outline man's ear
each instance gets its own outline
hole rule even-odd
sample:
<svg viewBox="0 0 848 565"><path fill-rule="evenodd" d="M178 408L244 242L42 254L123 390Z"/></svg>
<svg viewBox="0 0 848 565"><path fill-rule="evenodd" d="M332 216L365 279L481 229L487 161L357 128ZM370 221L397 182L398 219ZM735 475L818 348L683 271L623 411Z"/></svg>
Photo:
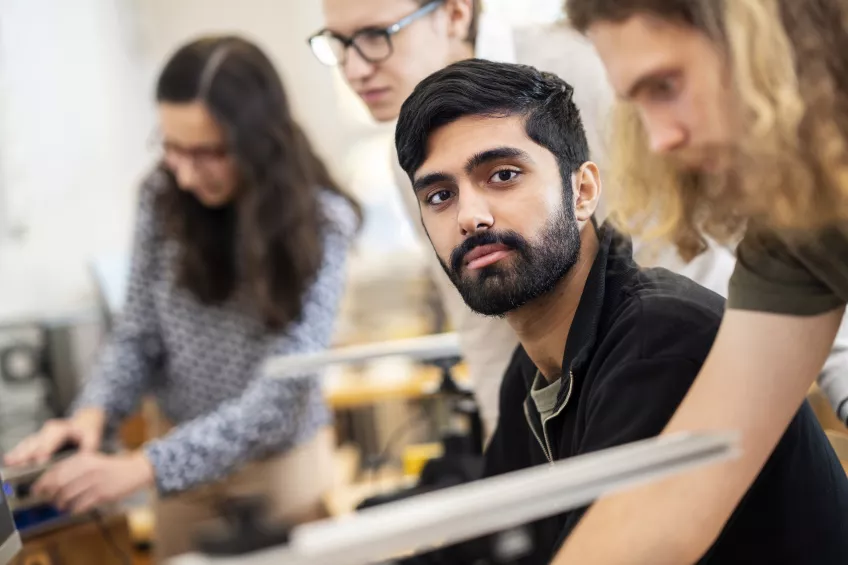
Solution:
<svg viewBox="0 0 848 565"><path fill-rule="evenodd" d="M602 191L602 186L599 168L595 163L590 161L583 164L573 175L573 186L575 198L575 216L578 221L588 221L594 214L597 209Z"/></svg>
<svg viewBox="0 0 848 565"><path fill-rule="evenodd" d="M473 8L474 0L446 0L445 7L448 16L449 34L451 38L458 38L464 41L468 38L469 30L473 18L474 6Z"/></svg>

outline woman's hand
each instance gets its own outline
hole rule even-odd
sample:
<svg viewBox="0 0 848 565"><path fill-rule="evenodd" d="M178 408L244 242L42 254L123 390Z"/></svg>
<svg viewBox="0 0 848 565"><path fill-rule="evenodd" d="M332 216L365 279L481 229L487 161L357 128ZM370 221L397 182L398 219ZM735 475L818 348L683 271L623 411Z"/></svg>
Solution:
<svg viewBox="0 0 848 565"><path fill-rule="evenodd" d="M81 453L59 463L44 474L33 486L33 494L51 500L59 509L77 514L86 512L108 503L116 502L143 488L153 484L155 475L152 467L144 453L139 452L109 456L97 453Z"/></svg>
<svg viewBox="0 0 848 565"><path fill-rule="evenodd" d="M106 419L104 410L97 408L87 408L79 411L72 417L68 419L58 419L47 421L39 432L26 438L4 457L4 463L8 466L19 466L45 463L64 445L70 442L76 444L80 452L96 452L100 448Z"/></svg>

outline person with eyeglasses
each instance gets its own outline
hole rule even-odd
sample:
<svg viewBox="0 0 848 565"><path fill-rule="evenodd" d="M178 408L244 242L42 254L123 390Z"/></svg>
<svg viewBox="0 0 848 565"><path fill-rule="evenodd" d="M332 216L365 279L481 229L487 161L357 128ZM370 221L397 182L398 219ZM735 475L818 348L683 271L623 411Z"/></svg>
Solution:
<svg viewBox="0 0 848 565"><path fill-rule="evenodd" d="M322 0L326 27L309 37L309 45L320 63L339 68L349 85L364 102L373 118L380 122L396 121L403 103L420 81L454 62L472 58L523 64L554 73L574 87L574 100L582 115L593 160L605 171L609 166L605 141L610 137L605 128L615 99L603 66L592 44L566 22L511 27L481 11L481 0ZM429 266L450 321L460 336L461 346L488 435L494 433L501 380L519 340L504 319L479 317L466 306L433 253ZM636 254L641 265L664 267L688 277L719 294L727 297L729 280L736 264L732 251L708 241L702 254L690 262L684 261L673 246L650 247L635 240ZM844 326L819 381L835 409L848 397L848 324ZM419 210L406 174L400 169L396 155L392 154L396 184L419 239L429 247L429 238L421 225ZM605 217L603 200L597 216Z"/></svg>
<svg viewBox="0 0 848 565"><path fill-rule="evenodd" d="M4 463L15 466L46 462L57 449L70 442L78 445L79 453L53 466L34 487L34 493L52 500L61 509L80 514L149 486L156 489L155 553L158 561L191 550L194 526L220 515L220 502L231 496L261 496L273 518L295 523L322 517L322 495L331 487L334 449L330 415L317 377L310 372L291 380L264 379L259 371L268 356L317 352L329 346L345 279L346 254L361 220L359 206L336 185L293 116L282 83L270 60L257 46L237 37L204 37L179 48L159 75L156 94L162 149L161 161L144 181L139 197L130 278L122 315L68 418L49 422L7 455ZM155 423L161 434L134 453L100 454L103 439L149 394L155 396L161 416Z"/></svg>
<svg viewBox="0 0 848 565"><path fill-rule="evenodd" d="M323 0L325 28L309 37L309 44L316 58L325 65L339 68L349 85L367 107L372 117L379 122L390 122L397 119L402 104L421 80L454 62L477 57L508 62L538 63L533 56L538 55L546 39L559 36L560 30L537 27L516 31L483 14L479 0ZM442 270L434 252L428 266L450 323L460 336L460 342L487 436L492 434L497 421L500 383L518 341L514 332L504 320L485 318L470 310ZM393 147L386 146L386 151L390 153L398 189L418 237L429 247L429 240L421 225L417 202L411 195L408 178L400 168ZM594 77L573 81L578 84L588 82L604 86L603 70L599 63L593 67ZM596 131L589 127L591 142ZM581 101L588 106L591 101L589 97Z"/></svg>

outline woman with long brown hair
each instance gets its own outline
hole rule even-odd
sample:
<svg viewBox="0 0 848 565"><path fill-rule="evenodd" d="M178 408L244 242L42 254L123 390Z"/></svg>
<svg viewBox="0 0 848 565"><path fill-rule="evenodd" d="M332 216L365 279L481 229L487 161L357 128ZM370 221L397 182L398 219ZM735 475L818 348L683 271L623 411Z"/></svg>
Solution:
<svg viewBox="0 0 848 565"><path fill-rule="evenodd" d="M62 508L80 513L150 485L162 496L157 509L157 553L160 558L191 550L188 534L194 521L212 516L221 497L232 493L259 494L269 500L276 515L295 522L316 517L322 491L327 488L333 447L327 428L331 418L315 375L280 382L259 377L260 366L266 357L321 350L329 345L344 280L346 252L359 222L359 207L337 187L292 116L284 88L270 60L255 45L236 37L209 37L185 45L170 58L159 77L156 94L163 149L161 164L146 178L140 194L130 280L123 315L69 418L50 422L6 457L7 463L16 465L47 460L64 442L78 443L81 453L51 469L36 486L36 491L54 500ZM146 392L154 394L171 430L133 454L98 455L104 433L132 412ZM181 497L164 496L191 491Z"/></svg>

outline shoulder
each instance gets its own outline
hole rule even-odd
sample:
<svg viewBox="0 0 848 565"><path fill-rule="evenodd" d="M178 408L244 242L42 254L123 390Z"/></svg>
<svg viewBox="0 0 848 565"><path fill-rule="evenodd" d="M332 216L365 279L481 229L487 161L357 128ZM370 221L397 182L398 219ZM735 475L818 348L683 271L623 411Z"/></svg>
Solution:
<svg viewBox="0 0 848 565"><path fill-rule="evenodd" d="M640 429L639 437L647 437L660 432L698 374L711 349L722 318L724 299L686 278L661 268L636 270L622 289L619 299L603 319L601 335L587 367L587 397L594 411L600 406L635 406L620 425L632 433ZM610 414L606 417L615 421L616 416ZM641 410L646 405L651 410Z"/></svg>
<svg viewBox="0 0 848 565"><path fill-rule="evenodd" d="M139 199L142 204L152 205L156 198L166 191L170 187L171 181L167 173L159 168L156 168L151 171L143 178L139 192Z"/></svg>
<svg viewBox="0 0 848 565"><path fill-rule="evenodd" d="M637 270L622 291L622 300L611 319L609 334L615 340L622 340L631 344L631 353L635 360L682 359L702 363L712 346L724 312L724 298L685 277L661 268Z"/></svg>
<svg viewBox="0 0 848 565"><path fill-rule="evenodd" d="M138 229L149 232L151 235L155 233L158 234L161 230L161 221L157 207L157 201L161 195L169 189L171 181L166 173L160 169L157 168L147 174L142 181L137 195L136 218L136 222Z"/></svg>
<svg viewBox="0 0 848 565"><path fill-rule="evenodd" d="M804 277L798 274L805 270L795 254L787 243L777 233L754 229L750 229L744 237L737 248L738 265L741 270L748 271L765 279L782 279Z"/></svg>
<svg viewBox="0 0 848 565"><path fill-rule="evenodd" d="M840 252L848 248L848 238L838 228L817 232L814 236L802 239L750 227L737 249L738 261L730 281L729 300L730 307L735 309L761 311L786 315L817 315L844 305L845 301L838 289L842 280Z"/></svg>
<svg viewBox="0 0 848 565"><path fill-rule="evenodd" d="M359 227L360 221L358 211L349 199L335 191L322 187L318 192L319 207L325 221L325 230L333 234L342 236L346 240L352 239Z"/></svg>

